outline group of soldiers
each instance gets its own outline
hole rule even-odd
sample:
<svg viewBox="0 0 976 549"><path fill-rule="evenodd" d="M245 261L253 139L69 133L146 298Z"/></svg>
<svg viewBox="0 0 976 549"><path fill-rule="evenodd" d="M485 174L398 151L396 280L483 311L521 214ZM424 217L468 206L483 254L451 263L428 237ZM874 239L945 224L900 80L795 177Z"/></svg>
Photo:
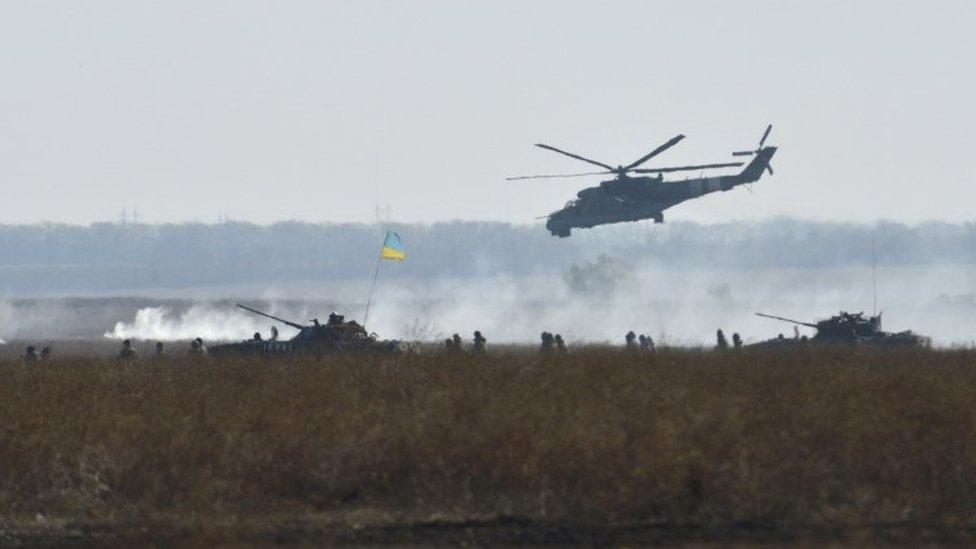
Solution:
<svg viewBox="0 0 976 549"><path fill-rule="evenodd" d="M473 334L473 341L471 349L471 354L484 355L487 351L487 340L480 331L476 330ZM452 337L445 339L445 345L446 351L450 354L460 353L464 351L464 347L462 339L458 333L454 333Z"/></svg>
<svg viewBox="0 0 976 549"><path fill-rule="evenodd" d="M122 342L122 348L116 359L123 361L132 361L138 358L137 352L132 346L131 340L127 339ZM188 350L188 356L195 357L202 357L207 356L208 352L206 347L203 342L202 338L198 337L191 341ZM163 342L157 341L151 358L154 360L159 360L168 358Z"/></svg>
<svg viewBox="0 0 976 549"><path fill-rule="evenodd" d="M629 331L625 336L625 349L630 350L638 350L651 352L655 351L655 345L652 338L643 334L637 335L633 331Z"/></svg>
<svg viewBox="0 0 976 549"><path fill-rule="evenodd" d="M568 354L568 349L561 334L542 331L539 351L541 355ZM650 336L629 331L625 336L625 349L629 351L655 352L655 343ZM44 346L39 353L34 346L28 346L24 360L26 364L35 364L50 360L52 355L51 346ZM487 340L480 331L476 330L473 334L473 342L469 351L476 355L484 355L487 351ZM116 358L121 361L135 361L138 357L130 339L122 341L122 348ZM451 354L464 352L464 344L460 335L456 333L445 340L445 350ZM198 337L191 341L187 355L193 357L204 357L208 355L208 351L202 339ZM729 344L722 329L716 331L716 349L720 350L729 349ZM152 359L156 360L168 358L162 341L155 343ZM736 349L742 347L743 341L738 333L732 333L732 347ZM274 330L272 340L277 339L277 330ZM259 341L260 335L255 333L255 339Z"/></svg>
<svg viewBox="0 0 976 549"><path fill-rule="evenodd" d="M729 344L722 329L718 329L716 333L716 340L717 338L716 348L719 350L729 349ZM732 334L732 342L733 348L737 349L742 348L743 342L739 334L737 332Z"/></svg>
<svg viewBox="0 0 976 549"><path fill-rule="evenodd" d="M541 335L541 340L540 353L545 355L552 354L566 354L568 350L564 341L560 334L554 334L544 331ZM473 334L473 342L471 348L471 353L477 355L484 355L487 351L487 340L480 331L476 330ZM456 333L449 338L445 339L445 350L450 354L454 354L464 352L464 344L460 335Z"/></svg>
<svg viewBox="0 0 976 549"><path fill-rule="evenodd" d="M560 334L555 334L545 331L541 333L541 340L540 353L544 355L553 354L567 354L568 350L562 337Z"/></svg>
<svg viewBox="0 0 976 549"><path fill-rule="evenodd" d="M52 361L52 348L49 346L44 346L39 353L34 345L26 347L26 352L24 356L24 362L28 365L35 365L41 363ZM138 354L134 348L130 339L125 339L122 343L122 347L115 359L126 362L138 359ZM202 357L208 354L207 348L204 344L202 339L198 337L190 342L188 353L189 356L193 356ZM152 360L158 360L168 358L163 342L159 341L155 343L154 350L151 356Z"/></svg>
<svg viewBox="0 0 976 549"><path fill-rule="evenodd" d="M44 346L39 353L34 346L28 346L26 350L25 363L30 364L34 364L51 360L52 356L52 350L50 346Z"/></svg>

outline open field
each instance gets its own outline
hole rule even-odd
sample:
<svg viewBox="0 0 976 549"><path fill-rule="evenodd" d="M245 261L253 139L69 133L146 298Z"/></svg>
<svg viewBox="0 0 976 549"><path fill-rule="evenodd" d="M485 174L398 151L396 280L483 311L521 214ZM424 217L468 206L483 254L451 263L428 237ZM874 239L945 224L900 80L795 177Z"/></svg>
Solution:
<svg viewBox="0 0 976 549"><path fill-rule="evenodd" d="M0 543L141 542L215 543L326 542L625 543L684 541L971 541L976 531L976 353L969 351L882 352L810 349L793 352L715 352L665 350L653 356L592 347L561 357L540 357L530 349L478 357L433 354L380 359L341 357L312 361L241 362L141 361L132 364L77 358L29 368L12 359L0 364Z"/></svg>

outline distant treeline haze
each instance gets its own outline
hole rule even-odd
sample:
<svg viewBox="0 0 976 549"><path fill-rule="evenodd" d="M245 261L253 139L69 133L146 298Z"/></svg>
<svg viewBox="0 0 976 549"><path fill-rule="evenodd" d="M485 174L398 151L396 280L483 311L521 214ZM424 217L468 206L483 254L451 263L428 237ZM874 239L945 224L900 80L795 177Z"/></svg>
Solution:
<svg viewBox="0 0 976 549"><path fill-rule="evenodd" d="M413 277L474 277L500 275L516 276L561 273L573 265L603 255L659 267L736 269L870 265L873 247L879 265L976 264L976 223L956 224L930 223L913 226L884 222L876 224L835 224L779 219L756 223L701 224L685 222L659 224L637 223L579 231L568 239L553 238L539 225L516 225L492 222L450 222L430 224L391 224L404 239L409 259L386 276ZM363 224L317 224L285 222L267 226L233 222L217 224L176 224L158 225L101 223L88 226L56 225L0 226L0 288L6 295L144 289L253 283L301 279L334 280L370 277L386 227Z"/></svg>

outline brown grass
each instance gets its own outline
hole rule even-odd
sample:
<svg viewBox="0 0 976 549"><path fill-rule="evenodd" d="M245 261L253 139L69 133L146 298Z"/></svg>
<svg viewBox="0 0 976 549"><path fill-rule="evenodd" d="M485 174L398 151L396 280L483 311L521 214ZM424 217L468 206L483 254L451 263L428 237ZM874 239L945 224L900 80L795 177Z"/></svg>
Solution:
<svg viewBox="0 0 976 549"><path fill-rule="evenodd" d="M883 352L820 350L780 353L665 351L652 358L596 348L544 360L530 351L479 358L427 355L377 359L337 357L315 361L196 363L184 360L127 364L84 359L61 360L39 368L0 363L0 517L8 527L54 521L163 529L196 529L205 524L262 522L271 525L317 517L328 524L351 525L509 516L549 524L650 524L858 529L898 524L944 532L970 532L976 521L976 353L963 351Z"/></svg>

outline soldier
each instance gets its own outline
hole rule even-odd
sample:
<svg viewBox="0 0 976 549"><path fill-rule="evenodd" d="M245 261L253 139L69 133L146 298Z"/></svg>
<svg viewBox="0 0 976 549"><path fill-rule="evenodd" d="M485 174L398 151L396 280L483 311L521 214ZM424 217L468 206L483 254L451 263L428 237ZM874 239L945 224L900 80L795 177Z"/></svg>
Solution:
<svg viewBox="0 0 976 549"><path fill-rule="evenodd" d="M472 350L474 354L484 355L486 352L486 340L481 333L482 332L476 330L473 335L474 339Z"/></svg>
<svg viewBox="0 0 976 549"><path fill-rule="evenodd" d="M726 339L725 335L722 329L718 329L716 333L717 343L717 349L724 350L728 348L728 343Z"/></svg>
<svg viewBox="0 0 976 549"><path fill-rule="evenodd" d="M153 356L154 359L159 360L165 358L164 347L164 343L160 341L155 344L155 350Z"/></svg>
<svg viewBox="0 0 976 549"><path fill-rule="evenodd" d="M648 352L655 352L655 345L651 337L641 334L639 337L641 350Z"/></svg>
<svg viewBox="0 0 976 549"><path fill-rule="evenodd" d="M261 332L255 332L253 336L253 341L262 341L262 337L260 333Z"/></svg>
<svg viewBox="0 0 976 549"><path fill-rule="evenodd" d="M208 355L208 351L202 339L198 337L194 340L197 344L197 348L200 354L204 356Z"/></svg>
<svg viewBox="0 0 976 549"><path fill-rule="evenodd" d="M206 355L206 350L204 346L201 338L197 338L192 340L190 344L189 355L192 357L202 357Z"/></svg>
<svg viewBox="0 0 976 549"><path fill-rule="evenodd" d="M555 337L550 333L545 331L541 333L541 340L540 353L544 355L551 354L553 350L553 346L555 342Z"/></svg>
<svg viewBox="0 0 976 549"><path fill-rule="evenodd" d="M636 335L633 331L629 331L625 336L625 350L632 351L637 349Z"/></svg>
<svg viewBox="0 0 976 549"><path fill-rule="evenodd" d="M733 346L736 350L737 349L741 348L743 343L741 338L739 334L735 332L732 337Z"/></svg>
<svg viewBox="0 0 976 549"><path fill-rule="evenodd" d="M271 341L277 341L279 336L279 334L278 329L274 326L272 326L270 330L271 338L270 336Z"/></svg>
<svg viewBox="0 0 976 549"><path fill-rule="evenodd" d="M555 345L557 354L564 355L568 353L567 348L561 335L556 333L553 338Z"/></svg>
<svg viewBox="0 0 976 549"><path fill-rule="evenodd" d="M131 361L136 358L136 354L135 350L131 346L131 341L127 339L123 341L123 345L121 350L117 358L123 361Z"/></svg>
<svg viewBox="0 0 976 549"><path fill-rule="evenodd" d="M461 337L455 332L452 337L452 341L453 347L455 352L459 352L463 351L463 345Z"/></svg>
<svg viewBox="0 0 976 549"><path fill-rule="evenodd" d="M453 353L454 351L454 343L452 338L446 338L445 341L445 348L448 353Z"/></svg>
<svg viewBox="0 0 976 549"><path fill-rule="evenodd" d="M25 353L24 361L26 365L33 365L39 362L39 356L34 346L28 346Z"/></svg>

